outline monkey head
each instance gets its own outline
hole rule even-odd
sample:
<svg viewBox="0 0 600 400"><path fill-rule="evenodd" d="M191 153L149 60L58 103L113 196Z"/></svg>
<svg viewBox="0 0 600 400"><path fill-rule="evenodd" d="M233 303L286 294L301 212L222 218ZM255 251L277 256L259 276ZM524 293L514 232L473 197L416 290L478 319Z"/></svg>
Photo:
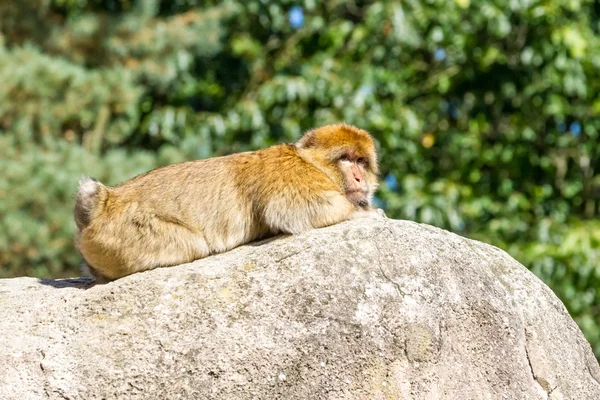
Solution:
<svg viewBox="0 0 600 400"><path fill-rule="evenodd" d="M342 124L335 124L322 127L307 132L296 144L300 154L319 167L345 192L347 198L357 207L366 209L370 207L373 195L377 187L378 163L374 142L371 136L365 131L350 125Z"/></svg>

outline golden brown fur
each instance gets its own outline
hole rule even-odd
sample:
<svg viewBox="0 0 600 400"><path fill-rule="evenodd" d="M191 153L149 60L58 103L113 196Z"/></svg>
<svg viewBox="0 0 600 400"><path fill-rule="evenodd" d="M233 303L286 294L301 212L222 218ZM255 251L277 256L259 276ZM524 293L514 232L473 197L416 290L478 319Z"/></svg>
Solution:
<svg viewBox="0 0 600 400"><path fill-rule="evenodd" d="M171 165L145 173L114 187L107 187L88 177L80 183L75 210L75 218L77 225L76 245L86 261L90 271L98 280L112 280L140 271L180 264L221 252L263 237L280 233L298 233L309 229L331 225L350 218L356 211L369 209L372 196L377 184L377 159L373 141L367 132L345 124L322 127L308 132L295 144L276 145L262 150Z"/></svg>

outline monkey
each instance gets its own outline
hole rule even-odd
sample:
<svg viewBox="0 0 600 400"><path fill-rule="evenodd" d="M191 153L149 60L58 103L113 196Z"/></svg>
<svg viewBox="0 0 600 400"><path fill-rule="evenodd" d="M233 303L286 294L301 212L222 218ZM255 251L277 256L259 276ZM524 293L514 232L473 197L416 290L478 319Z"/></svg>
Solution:
<svg viewBox="0 0 600 400"><path fill-rule="evenodd" d="M279 234L294 234L339 223L365 211L373 211L372 199L378 184L378 160L373 138L364 130L343 123L320 127L306 132L296 143L276 145L260 150L180 163L158 168L111 187L89 177L82 178L79 184L74 213L77 230L74 243L84 260L84 268L101 284L138 272L181 264L227 251L243 244Z"/></svg>

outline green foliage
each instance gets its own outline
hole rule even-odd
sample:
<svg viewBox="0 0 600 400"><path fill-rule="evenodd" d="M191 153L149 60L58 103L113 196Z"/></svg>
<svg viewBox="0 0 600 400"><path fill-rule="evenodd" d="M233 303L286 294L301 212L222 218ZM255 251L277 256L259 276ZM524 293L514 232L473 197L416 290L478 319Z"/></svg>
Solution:
<svg viewBox="0 0 600 400"><path fill-rule="evenodd" d="M381 154L382 184L377 199L390 216L429 223L498 245L529 267L559 295L600 356L600 284L599 247L600 151L600 40L597 2L557 0L521 2L416 0L343 2L231 0L224 2L145 0L25 0L0 3L0 146L8 152L0 161L4 180L0 180L0 274L7 276L22 274L62 276L74 273L79 259L72 246L72 200L79 175L87 173L112 184L159 165L293 141L307 128L342 120L367 129L377 138Z"/></svg>
<svg viewBox="0 0 600 400"><path fill-rule="evenodd" d="M72 141L80 138L87 149L96 149L103 142L114 144L120 144L131 135L138 124L139 116L138 104L141 91L134 84L128 71L122 68L90 70L59 58L47 56L31 46L27 46L11 50L1 50L0 75L4 81L0 89L0 114L2 118L0 127L14 129L20 142L44 142L56 136Z"/></svg>

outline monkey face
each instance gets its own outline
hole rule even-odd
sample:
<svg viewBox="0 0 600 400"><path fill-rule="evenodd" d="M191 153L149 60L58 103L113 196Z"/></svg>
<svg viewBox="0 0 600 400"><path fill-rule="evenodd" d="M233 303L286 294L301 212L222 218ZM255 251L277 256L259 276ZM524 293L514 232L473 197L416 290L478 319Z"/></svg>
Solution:
<svg viewBox="0 0 600 400"><path fill-rule="evenodd" d="M315 165L319 165L341 188L350 202L360 208L369 208L377 183L378 165L374 142L368 132L346 124L338 124L325 126L308 132L297 142L297 147L304 152L308 152L307 156Z"/></svg>
<svg viewBox="0 0 600 400"><path fill-rule="evenodd" d="M348 199L354 204L360 207L364 208L369 207L374 188L371 182L373 181L374 175L369 168L369 162L367 157L360 156L351 151L346 151L339 158L337 164L338 169L342 172L345 193Z"/></svg>

